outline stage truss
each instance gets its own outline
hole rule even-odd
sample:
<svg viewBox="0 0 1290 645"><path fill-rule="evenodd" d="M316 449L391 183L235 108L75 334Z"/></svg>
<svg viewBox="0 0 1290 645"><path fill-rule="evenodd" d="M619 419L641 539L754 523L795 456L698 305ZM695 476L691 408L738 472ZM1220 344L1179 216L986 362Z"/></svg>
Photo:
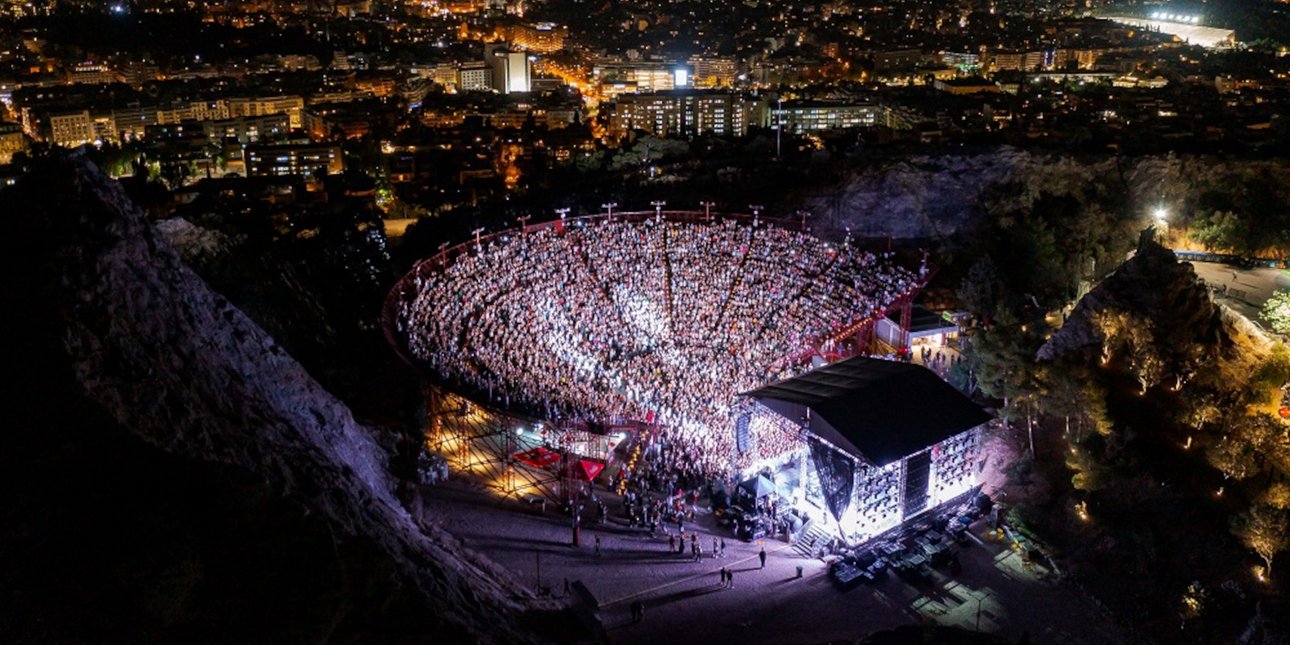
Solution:
<svg viewBox="0 0 1290 645"><path fill-rule="evenodd" d="M427 405L426 450L446 460L452 471L467 474L497 496L532 502L543 500L556 503L564 503L581 494L587 481L596 477L601 471L612 472L638 454L640 442L649 435L649 428L643 424L625 423L607 427L605 432L595 432L579 425L555 426L538 419L498 410L498 406L484 406L443 387L428 383L424 388ZM539 457L557 456L554 462L544 465Z"/></svg>

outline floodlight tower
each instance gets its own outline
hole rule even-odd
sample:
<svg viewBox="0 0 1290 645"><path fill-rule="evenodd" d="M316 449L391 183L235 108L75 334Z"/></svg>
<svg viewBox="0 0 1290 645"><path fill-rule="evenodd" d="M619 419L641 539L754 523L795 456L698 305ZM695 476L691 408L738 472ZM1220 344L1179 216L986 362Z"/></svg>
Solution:
<svg viewBox="0 0 1290 645"><path fill-rule="evenodd" d="M709 201L704 201L699 204L704 208L705 220L710 223L712 219L711 214L711 209L716 203Z"/></svg>
<svg viewBox="0 0 1290 645"><path fill-rule="evenodd" d="M656 215L656 222L661 222L661 214L662 208L666 205L666 201L658 200L653 202L652 200L651 205L655 207Z"/></svg>
<svg viewBox="0 0 1290 645"><path fill-rule="evenodd" d="M776 158L777 160L781 158L781 147L783 120L783 101L782 96L777 98L776 121L775 127L776 133Z"/></svg>
<svg viewBox="0 0 1290 645"><path fill-rule="evenodd" d="M801 232L808 232L807 221L810 216L811 218L811 213L803 210L799 210L795 212L799 216L801 225Z"/></svg>
<svg viewBox="0 0 1290 645"><path fill-rule="evenodd" d="M752 211L753 217L753 225L755 229L758 225L759 221L759 215L761 211L764 207L761 205L754 205L750 204L748 208Z"/></svg>
<svg viewBox="0 0 1290 645"><path fill-rule="evenodd" d="M613 222L613 209L619 205L615 202L609 202L601 205L601 207L605 209L607 214L607 218L609 222Z"/></svg>

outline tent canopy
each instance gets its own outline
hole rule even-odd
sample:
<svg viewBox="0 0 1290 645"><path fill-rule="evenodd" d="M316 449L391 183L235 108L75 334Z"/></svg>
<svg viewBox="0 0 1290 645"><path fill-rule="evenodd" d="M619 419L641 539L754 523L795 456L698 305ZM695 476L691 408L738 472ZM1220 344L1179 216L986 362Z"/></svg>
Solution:
<svg viewBox="0 0 1290 645"><path fill-rule="evenodd" d="M881 467L987 422L991 417L967 397L926 368L914 364L876 359L861 356L842 361L745 393L796 425L808 420L811 433L857 458Z"/></svg>
<svg viewBox="0 0 1290 645"><path fill-rule="evenodd" d="M561 458L560 454L545 447L540 446L533 449L516 453L513 458L521 462L537 468L548 468L556 465L560 462Z"/></svg>
<svg viewBox="0 0 1290 645"><path fill-rule="evenodd" d="M591 482L602 472L605 467L603 463L584 458L570 459L567 465L566 476L575 479Z"/></svg>
<svg viewBox="0 0 1290 645"><path fill-rule="evenodd" d="M754 495L758 499L768 496L777 492L777 486L770 480L761 474L740 483L739 487Z"/></svg>

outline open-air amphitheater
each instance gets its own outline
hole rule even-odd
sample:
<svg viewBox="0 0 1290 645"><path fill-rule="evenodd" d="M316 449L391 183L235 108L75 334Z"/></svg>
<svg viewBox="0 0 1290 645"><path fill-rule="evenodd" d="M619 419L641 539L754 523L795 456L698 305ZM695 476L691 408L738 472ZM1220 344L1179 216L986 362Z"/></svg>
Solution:
<svg viewBox="0 0 1290 645"><path fill-rule="evenodd" d="M843 235L813 235L803 220L660 209L561 219L483 235L421 261L391 291L384 313L387 334L396 348L433 381L427 386L431 449L448 457L454 466L488 477L500 493L511 495L537 492L560 477L548 474L571 453L603 466L632 460L627 449L652 431L694 449L697 469L712 477L734 476L758 461L797 449L801 439L790 424L761 428L755 455L736 450L735 411L743 393L804 370L816 356L836 357L871 351L875 321L895 310L905 313L930 274L925 262L865 248Z"/></svg>

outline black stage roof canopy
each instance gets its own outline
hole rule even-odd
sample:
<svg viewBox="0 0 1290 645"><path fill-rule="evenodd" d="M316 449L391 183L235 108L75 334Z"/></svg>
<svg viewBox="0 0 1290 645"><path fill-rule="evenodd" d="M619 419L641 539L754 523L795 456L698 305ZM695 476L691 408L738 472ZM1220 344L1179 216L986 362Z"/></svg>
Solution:
<svg viewBox="0 0 1290 645"><path fill-rule="evenodd" d="M881 467L988 421L991 417L968 398L928 369L917 365L859 356L818 368L804 374L744 393L798 425L810 410L810 432L835 446L875 465Z"/></svg>

